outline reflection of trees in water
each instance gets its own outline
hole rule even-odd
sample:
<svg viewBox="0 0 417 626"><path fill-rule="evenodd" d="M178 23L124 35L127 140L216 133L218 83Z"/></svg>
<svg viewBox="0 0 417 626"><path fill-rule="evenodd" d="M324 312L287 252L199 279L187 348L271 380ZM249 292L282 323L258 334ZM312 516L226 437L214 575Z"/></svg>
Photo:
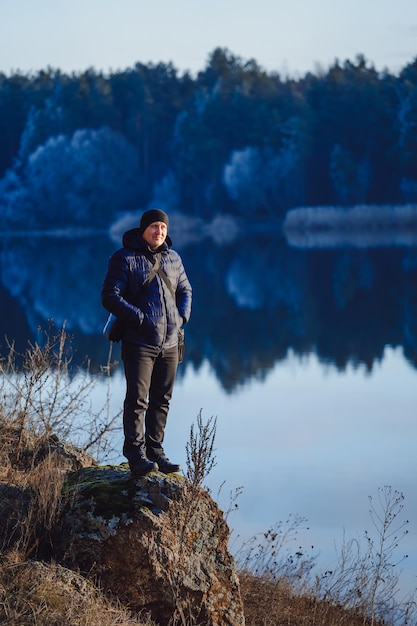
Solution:
<svg viewBox="0 0 417 626"><path fill-rule="evenodd" d="M316 352L320 359L343 369L349 364L365 364L369 370L382 356L386 345L401 346L410 362L417 365L417 297L415 288L417 273L417 251L411 248L304 250L289 248L276 232L242 237L222 248L208 239L180 250L194 289L193 315L186 331L187 361L179 373L180 377L188 365L197 368L207 359L225 389L231 390L253 378L262 379L291 350L300 355ZM52 318L58 327L65 322L80 361L88 354L96 367L106 362L109 345L100 334L106 315L100 303L100 290L108 259L116 246L105 237L97 236L74 240L39 238L11 239L4 245L1 258L3 286L25 314L32 336ZM2 311L3 327L11 328L8 316L16 314L16 308L5 306ZM115 356L120 358L117 346Z"/></svg>
<svg viewBox="0 0 417 626"><path fill-rule="evenodd" d="M295 250L287 247L274 233L269 236L252 237L221 250L213 249L208 245L189 252L188 266L194 269L193 282L197 304L192 319L193 329L198 326L192 353L196 364L207 358L225 388L231 389L253 377L262 378L291 350L300 355L316 352L320 359L343 369L349 364L363 364L370 370L375 362L381 359L387 345L402 346L405 354L412 363L416 363L417 323L417 300L413 288L416 279L417 265L404 260L417 256L411 249L345 250Z"/></svg>
<svg viewBox="0 0 417 626"><path fill-rule="evenodd" d="M69 334L73 336L73 342L79 362L88 354L95 362L100 354L100 363L105 362L108 348L104 340L97 342L97 337L100 333L106 316L100 301L100 289L106 268L107 260L112 250L112 245L104 236L88 237L76 239L61 239L50 237L27 237L8 240L1 253L1 268L2 284L24 311L32 337L38 337L38 327L46 329L50 319L59 328L65 324ZM3 311L3 315L7 318L7 311Z"/></svg>
<svg viewBox="0 0 417 626"><path fill-rule="evenodd" d="M319 292L319 300L321 304L320 321L320 333L316 345L316 351L319 358L335 364L342 370L349 363L354 365L365 364L370 371L375 362L382 359L385 346L402 346L405 353L412 362L416 362L409 349L411 344L405 335L405 321L404 312L410 305L414 310L414 318L417 311L416 305L411 303L407 292L411 284L415 283L416 273L404 271L403 262L409 252L396 248L385 249L328 251L313 254L312 258L316 266L313 271L315 285ZM319 272L323 278L319 280Z"/></svg>
<svg viewBox="0 0 417 626"><path fill-rule="evenodd" d="M26 311L32 330L52 317L59 327L65 322L69 331L76 330L87 335L99 332L101 321L97 316L97 300L99 301L101 284L106 267L104 260L109 247L108 243L104 237L91 237L73 240L37 237L18 238L2 251L2 277L3 283L13 296L18 297Z"/></svg>

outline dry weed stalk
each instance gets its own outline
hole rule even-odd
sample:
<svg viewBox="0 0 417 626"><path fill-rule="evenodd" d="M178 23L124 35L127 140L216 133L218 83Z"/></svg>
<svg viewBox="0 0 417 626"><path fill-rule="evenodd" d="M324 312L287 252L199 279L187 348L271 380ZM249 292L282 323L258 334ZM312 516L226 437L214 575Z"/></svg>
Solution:
<svg viewBox="0 0 417 626"><path fill-rule="evenodd" d="M385 486L378 489L377 502L369 495L370 508L369 512L376 535L365 530L365 552L360 541L356 539L343 542L336 567L317 578L314 591L319 597L357 611L361 614L365 623L374 626L380 623L402 626L411 623L416 617L416 608L415 593L411 592L400 599L399 572L398 567L407 556L396 556L400 541L407 533L408 520L401 520L404 495L390 486Z"/></svg>
<svg viewBox="0 0 417 626"><path fill-rule="evenodd" d="M299 544L298 537L299 531L307 520L300 516L289 515L286 521L277 523L274 527L265 532L251 538L240 547L237 553L237 562L239 571L259 577L263 580L278 581L286 586L290 586L294 593L304 592L309 588L311 571L315 565L316 557L306 552ZM296 548L292 547L295 543Z"/></svg>
<svg viewBox="0 0 417 626"><path fill-rule="evenodd" d="M217 422L217 418L211 417L204 424L202 416L202 409L197 416L197 427L191 426L189 440L186 444L187 466L187 478L192 486L197 487L202 487L205 480L215 466L216 462L214 444L216 434Z"/></svg>
<svg viewBox="0 0 417 626"><path fill-rule="evenodd" d="M8 355L0 359L0 426L6 425L16 431L18 444L14 446L14 459L16 463L25 451L25 438L28 433L36 439L39 448L52 436L56 436L60 439L78 446L82 449L99 456L108 445L107 436L114 429L120 415L109 415L109 397L106 398L104 406L97 412L92 411L91 394L100 377L91 375L88 360L84 368L73 369L69 337L64 326L58 333L52 336L45 332L43 345L29 342L28 347L23 355L16 353L13 343L8 343ZM108 362L102 373L109 377L111 366Z"/></svg>

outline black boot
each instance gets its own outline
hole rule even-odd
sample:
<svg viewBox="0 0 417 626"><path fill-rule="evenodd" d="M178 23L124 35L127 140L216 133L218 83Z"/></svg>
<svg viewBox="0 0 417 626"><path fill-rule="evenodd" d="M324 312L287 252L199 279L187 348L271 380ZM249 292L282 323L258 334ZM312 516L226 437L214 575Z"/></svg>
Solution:
<svg viewBox="0 0 417 626"><path fill-rule="evenodd" d="M141 450L139 456L133 460L129 460L129 465L132 475L137 476L143 476L153 471L158 471L159 468L157 463L153 461L148 458L143 450Z"/></svg>
<svg viewBox="0 0 417 626"><path fill-rule="evenodd" d="M181 471L181 467L179 464L173 463L170 461L164 452L163 448L147 447L147 455L150 460L156 462L158 466L160 471L166 474L173 473Z"/></svg>

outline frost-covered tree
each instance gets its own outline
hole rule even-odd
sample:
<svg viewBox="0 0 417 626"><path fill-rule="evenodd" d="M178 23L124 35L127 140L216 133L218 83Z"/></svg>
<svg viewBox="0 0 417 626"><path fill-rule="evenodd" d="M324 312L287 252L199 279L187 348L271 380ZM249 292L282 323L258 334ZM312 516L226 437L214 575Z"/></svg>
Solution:
<svg viewBox="0 0 417 626"><path fill-rule="evenodd" d="M38 146L43 144L47 141L49 137L59 135L67 131L64 112L56 103L52 98L48 98L42 108L32 106L28 114L25 127L20 140L20 146L18 156L19 161L24 163L29 156L35 151Z"/></svg>
<svg viewBox="0 0 417 626"><path fill-rule="evenodd" d="M266 198L263 180L263 160L261 155L259 149L252 147L247 147L242 150L233 151L229 161L224 168L223 179L225 186L230 197L241 207L242 211L250 213L255 211L260 207L266 204Z"/></svg>
<svg viewBox="0 0 417 626"><path fill-rule="evenodd" d="M101 228L108 226L118 211L135 209L137 205L140 188L140 174L137 153L120 134L107 128L96 130L88 129L78 130L71 136L61 135L49 138L44 145L38 147L27 159L20 177L22 188L28 201L20 206L15 206L15 221L22 226L28 224L41 228L52 228L74 226ZM7 205L9 197L6 189L6 197L2 201Z"/></svg>
<svg viewBox="0 0 417 626"><path fill-rule="evenodd" d="M178 182L173 173L170 171L159 181L154 185L153 192L153 198L149 205L152 206L157 206L168 212L178 210L180 205L180 194Z"/></svg>
<svg viewBox="0 0 417 626"><path fill-rule="evenodd" d="M35 222L30 210L30 200L26 188L22 186L21 179L14 170L7 170L3 179L0 180L0 228L3 230L12 230L16 227L23 226L21 218L22 215L26 216L25 223L25 228L30 228Z"/></svg>
<svg viewBox="0 0 417 626"><path fill-rule="evenodd" d="M303 178L301 172L300 162L295 145L286 142L279 151L274 153L271 149L263 150L252 147L233 152L229 161L224 168L223 179L224 184L231 199L235 201L242 213L257 213L261 216L265 214L277 216L282 214L288 206L293 206L302 201L304 197L303 188Z"/></svg>

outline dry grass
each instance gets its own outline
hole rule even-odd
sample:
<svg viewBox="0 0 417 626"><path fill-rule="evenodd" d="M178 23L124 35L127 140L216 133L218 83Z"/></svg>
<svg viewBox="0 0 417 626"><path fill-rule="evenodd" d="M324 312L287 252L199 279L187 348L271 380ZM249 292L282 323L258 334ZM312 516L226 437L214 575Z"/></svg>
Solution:
<svg viewBox="0 0 417 626"><path fill-rule="evenodd" d="M19 554L15 552L4 556L0 571L0 624L12 626L151 626L155 624L148 618L134 615L115 601L105 597L94 585L71 571L54 564L25 561L20 563Z"/></svg>
<svg viewBox="0 0 417 626"><path fill-rule="evenodd" d="M316 596L308 593L296 594L290 584L285 580L275 580L265 575L260 577L247 572L240 572L241 593L245 612L246 626L368 626L371 622L364 618L362 614L353 609L347 609L332 602L321 600ZM375 622L375 626L382 626L382 622Z"/></svg>

